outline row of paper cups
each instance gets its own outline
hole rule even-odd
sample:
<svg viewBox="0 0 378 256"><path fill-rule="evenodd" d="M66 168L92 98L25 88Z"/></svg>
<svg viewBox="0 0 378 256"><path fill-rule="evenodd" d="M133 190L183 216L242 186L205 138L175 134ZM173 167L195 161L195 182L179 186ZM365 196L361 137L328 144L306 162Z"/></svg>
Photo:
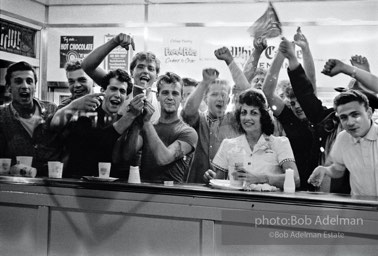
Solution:
<svg viewBox="0 0 378 256"><path fill-rule="evenodd" d="M8 175L32 177L35 177L37 170L30 166L32 166L33 157L29 156L16 156L17 165L11 167L11 158L0 158L0 175ZM63 163L56 161L48 161L48 174L49 178L62 178L63 168ZM110 176L111 163L107 162L98 162L99 178L109 178ZM139 168L138 166L130 166L130 169L128 183L141 183L140 179Z"/></svg>
<svg viewBox="0 0 378 256"><path fill-rule="evenodd" d="M137 166L130 166L129 176L128 181L128 183L141 183L139 171L139 167ZM99 177L102 178L109 178L110 176L111 163L104 162L100 162L99 165Z"/></svg>
<svg viewBox="0 0 378 256"><path fill-rule="evenodd" d="M11 158L0 158L0 175L23 176L28 177L35 177L37 173L37 169L32 167L33 156L16 156L16 165L11 166ZM49 161L48 166L49 178L62 178L63 167L63 163L56 161Z"/></svg>

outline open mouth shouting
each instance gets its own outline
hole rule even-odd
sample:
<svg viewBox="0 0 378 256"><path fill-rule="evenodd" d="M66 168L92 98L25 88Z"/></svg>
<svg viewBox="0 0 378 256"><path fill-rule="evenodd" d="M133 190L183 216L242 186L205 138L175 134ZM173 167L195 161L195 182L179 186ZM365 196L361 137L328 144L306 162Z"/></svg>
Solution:
<svg viewBox="0 0 378 256"><path fill-rule="evenodd" d="M222 103L216 103L215 106L218 110L222 110L224 106Z"/></svg>
<svg viewBox="0 0 378 256"><path fill-rule="evenodd" d="M19 97L20 97L22 101L29 101L31 98L31 92L29 91L19 91Z"/></svg>
<svg viewBox="0 0 378 256"><path fill-rule="evenodd" d="M150 77L145 75L142 75L139 80L140 80L141 84L145 86L146 88L146 86L149 82L150 81Z"/></svg>
<svg viewBox="0 0 378 256"><path fill-rule="evenodd" d="M111 99L110 101L109 99L110 105L114 108L120 108L118 107L122 104L121 100L117 99Z"/></svg>

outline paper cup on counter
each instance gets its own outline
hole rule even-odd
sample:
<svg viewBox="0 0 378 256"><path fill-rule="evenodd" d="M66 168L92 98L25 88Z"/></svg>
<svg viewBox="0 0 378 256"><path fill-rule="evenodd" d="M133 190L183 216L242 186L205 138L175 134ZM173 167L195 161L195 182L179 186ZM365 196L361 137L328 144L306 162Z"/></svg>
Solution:
<svg viewBox="0 0 378 256"><path fill-rule="evenodd" d="M62 178L63 167L63 163L62 163L58 161L49 161L48 164L48 172L49 178Z"/></svg>
<svg viewBox="0 0 378 256"><path fill-rule="evenodd" d="M240 186L244 183L243 182L242 180L237 180L235 179L236 171L236 167L244 167L244 155L242 154L231 153L230 156L228 170L228 174L230 182L230 185L235 186Z"/></svg>
<svg viewBox="0 0 378 256"><path fill-rule="evenodd" d="M110 177L111 163L105 162L100 162L98 163L99 173L99 177L102 178L108 178Z"/></svg>
<svg viewBox="0 0 378 256"><path fill-rule="evenodd" d="M32 156L16 156L16 158L17 164L21 164L27 166L32 166L32 162L33 158Z"/></svg>
<svg viewBox="0 0 378 256"><path fill-rule="evenodd" d="M128 181L128 183L141 183L140 176L139 167L137 166L130 166Z"/></svg>
<svg viewBox="0 0 378 256"><path fill-rule="evenodd" d="M8 175L10 171L11 161L11 159L9 158L0 158L0 175Z"/></svg>
<svg viewBox="0 0 378 256"><path fill-rule="evenodd" d="M36 168L30 167L32 166L28 166L21 164L16 164L10 168L10 173L12 176L29 177L36 177L37 172Z"/></svg>

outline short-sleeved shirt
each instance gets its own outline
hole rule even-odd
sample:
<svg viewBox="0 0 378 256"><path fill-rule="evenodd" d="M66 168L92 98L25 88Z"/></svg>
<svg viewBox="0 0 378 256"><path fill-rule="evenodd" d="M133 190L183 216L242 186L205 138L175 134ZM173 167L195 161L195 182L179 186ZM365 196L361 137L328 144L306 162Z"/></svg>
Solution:
<svg viewBox="0 0 378 256"><path fill-rule="evenodd" d="M226 113L223 118L213 119L209 116L208 112L204 113L198 112L197 121L192 124L185 115L184 110L182 114L184 121L188 122L198 132L198 143L194 158L189 171L188 182L193 183L204 183L203 176L206 171L212 168L211 163L223 140L227 138L235 138L241 134L237 121L233 112Z"/></svg>
<svg viewBox="0 0 378 256"><path fill-rule="evenodd" d="M350 173L350 177L351 195L359 195L378 196L378 125L373 123L368 133L362 138L357 139L353 137L345 131L340 132L337 136L330 155L333 163L339 167L347 168Z"/></svg>
<svg viewBox="0 0 378 256"><path fill-rule="evenodd" d="M220 170L227 172L230 161L231 152L245 152L244 167L248 172L253 173L276 174L282 174L282 164L287 161L295 162L294 157L289 140L285 137L268 136L264 134L261 135L252 152L245 134L232 139L224 139L213 161L213 165Z"/></svg>
<svg viewBox="0 0 378 256"><path fill-rule="evenodd" d="M159 122L154 125L155 130L162 142L167 146L169 146L177 140L187 143L192 146L192 151L184 157L164 166L159 166L150 147L145 143L142 150L141 173L141 177L143 180L154 181L174 181L180 183L184 181L184 175L189 167L195 149L197 144L198 137L196 131L191 127L184 123L182 120L178 119L177 121L168 124ZM148 139L144 138L145 142Z"/></svg>

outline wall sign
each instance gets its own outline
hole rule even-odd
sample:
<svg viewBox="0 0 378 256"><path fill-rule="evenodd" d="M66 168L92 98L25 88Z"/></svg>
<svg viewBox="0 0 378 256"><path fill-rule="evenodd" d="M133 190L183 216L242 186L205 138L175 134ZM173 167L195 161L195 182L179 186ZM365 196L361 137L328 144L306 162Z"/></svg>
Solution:
<svg viewBox="0 0 378 256"><path fill-rule="evenodd" d="M198 46L196 42L191 39L177 38L171 38L166 40L163 54L163 63L168 64L193 64L198 62Z"/></svg>
<svg viewBox="0 0 378 256"><path fill-rule="evenodd" d="M66 62L77 59L83 60L93 49L93 36L61 36L60 45L60 68L64 68Z"/></svg>
<svg viewBox="0 0 378 256"><path fill-rule="evenodd" d="M0 46L0 51L2 51L11 53L35 58L35 35L37 30L17 24L0 18L1 27Z"/></svg>
<svg viewBox="0 0 378 256"><path fill-rule="evenodd" d="M107 70L111 70L122 69L128 71L129 65L131 61L131 59L133 55L133 50L131 46L127 52L122 46L118 46L110 52L107 56L105 60L105 69ZM105 42L107 42L111 40L114 36L115 35L105 35Z"/></svg>

